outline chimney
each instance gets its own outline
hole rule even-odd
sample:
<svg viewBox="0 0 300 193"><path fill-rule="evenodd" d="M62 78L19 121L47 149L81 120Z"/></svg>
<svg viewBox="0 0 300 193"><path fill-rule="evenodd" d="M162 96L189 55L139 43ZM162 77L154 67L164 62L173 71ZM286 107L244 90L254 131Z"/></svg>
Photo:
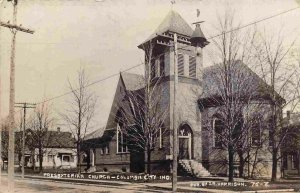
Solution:
<svg viewBox="0 0 300 193"><path fill-rule="evenodd" d="M290 120L290 118L291 112L289 111L287 111L287 119Z"/></svg>
<svg viewBox="0 0 300 193"><path fill-rule="evenodd" d="M57 127L57 132L60 132L61 128L59 127Z"/></svg>

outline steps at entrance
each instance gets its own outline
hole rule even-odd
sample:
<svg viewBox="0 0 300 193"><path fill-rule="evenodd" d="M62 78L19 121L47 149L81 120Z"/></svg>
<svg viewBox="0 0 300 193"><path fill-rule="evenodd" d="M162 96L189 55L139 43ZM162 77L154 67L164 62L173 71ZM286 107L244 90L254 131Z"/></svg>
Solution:
<svg viewBox="0 0 300 193"><path fill-rule="evenodd" d="M212 175L203 167L201 163L200 163L195 160L179 160L179 163L185 171L187 173L193 176L200 177L208 177Z"/></svg>

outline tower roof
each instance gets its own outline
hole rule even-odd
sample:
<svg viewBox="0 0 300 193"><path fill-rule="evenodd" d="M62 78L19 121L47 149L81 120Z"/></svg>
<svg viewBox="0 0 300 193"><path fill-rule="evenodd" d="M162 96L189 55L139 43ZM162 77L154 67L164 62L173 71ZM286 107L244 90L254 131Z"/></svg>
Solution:
<svg viewBox="0 0 300 193"><path fill-rule="evenodd" d="M200 27L200 23L203 23L201 22L196 22L196 27L194 31L190 40L191 41L191 45L196 46L198 45L199 46L202 48L209 44L209 43L205 37Z"/></svg>
<svg viewBox="0 0 300 193"><path fill-rule="evenodd" d="M190 37L193 33L193 29L191 27L180 15L180 14L173 10L171 10L167 15L162 22L157 28L151 36L139 46L137 47L139 47L150 40L158 36L158 35L168 31L176 33L182 35Z"/></svg>
<svg viewBox="0 0 300 193"><path fill-rule="evenodd" d="M176 12L172 10L173 11L170 11L163 21L158 27L155 31L155 34L158 34L163 33L167 31L175 32L182 35L189 36L189 37L192 35L193 31L189 24Z"/></svg>

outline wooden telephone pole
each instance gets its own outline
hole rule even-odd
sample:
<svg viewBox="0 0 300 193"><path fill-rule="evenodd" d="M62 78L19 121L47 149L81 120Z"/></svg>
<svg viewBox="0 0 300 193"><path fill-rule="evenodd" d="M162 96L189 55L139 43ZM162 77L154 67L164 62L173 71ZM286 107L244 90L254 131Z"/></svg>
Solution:
<svg viewBox="0 0 300 193"><path fill-rule="evenodd" d="M20 26L17 26L17 8L18 0L7 0L12 2L13 6L13 22L11 25L9 22L5 23L4 22L0 22L0 26L2 26L10 29L12 33L11 55L10 60L10 79L9 112L9 137L8 158L8 189L10 192L14 192L14 165L15 143L14 129L15 125L14 115L15 91L15 57L16 39L16 35L17 31L20 31L33 34L34 32L33 30L27 29Z"/></svg>
<svg viewBox="0 0 300 193"><path fill-rule="evenodd" d="M2 126L1 111L2 105L1 101L2 97L1 98L2 94L2 90L1 79L2 78L1 75L1 70L0 71L0 188L2 184L2 170L3 166L2 153L2 131L3 127ZM0 65L0 70L1 68L1 67Z"/></svg>
<svg viewBox="0 0 300 193"><path fill-rule="evenodd" d="M0 188L2 185L2 170L4 162L3 163L2 156L2 128L3 130L2 125L3 123L2 122L1 115L2 117L1 111L2 105L1 101L2 97L2 89L1 78L2 80L1 71L1 64L0 67ZM2 2L1 0L0 0L0 7ZM0 14L0 19L1 17L1 12ZM1 62L1 57L0 60ZM1 33L0 34L1 37ZM0 31L1 32L1 29Z"/></svg>
<svg viewBox="0 0 300 193"><path fill-rule="evenodd" d="M29 108L35 108L35 105L37 105L32 103L28 103L24 102L26 103L15 103L18 105L14 107L23 108L23 124L22 141L22 156L21 160L22 168L22 177L24 180L24 176L25 172L24 170L25 162L25 139L26 123L26 109ZM21 105L23 106L20 106Z"/></svg>
<svg viewBox="0 0 300 193"><path fill-rule="evenodd" d="M173 117L173 165L172 163L173 167L172 183L172 191L175 192L177 191L177 177L178 159L178 134L176 114L176 96L178 81L177 56L178 58L177 51L177 35L178 34L174 33L174 91L173 96L174 94L173 101L173 113L172 111Z"/></svg>

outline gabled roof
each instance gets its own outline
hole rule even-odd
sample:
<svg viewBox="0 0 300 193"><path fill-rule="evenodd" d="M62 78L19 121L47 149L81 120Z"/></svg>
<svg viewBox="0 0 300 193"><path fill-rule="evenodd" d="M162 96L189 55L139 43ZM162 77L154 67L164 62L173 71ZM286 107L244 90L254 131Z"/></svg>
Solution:
<svg viewBox="0 0 300 193"><path fill-rule="evenodd" d="M106 130L107 129L115 127L115 117L117 112L119 108L120 103L122 103L122 101L127 90L128 91L135 91L144 88L145 83L144 79L142 75L124 72L123 72L119 74L121 75L120 76L116 90L108 119L106 126Z"/></svg>
<svg viewBox="0 0 300 193"><path fill-rule="evenodd" d="M143 76L138 74L129 73L125 72L122 72L120 76L122 79L125 86L126 90L132 91L134 90L138 90L144 87L145 85L145 81Z"/></svg>
<svg viewBox="0 0 300 193"><path fill-rule="evenodd" d="M87 150L91 148L103 147L107 146L108 142L111 141L111 140L116 133L114 128L110 129L107 129L103 131L105 132L98 132L103 130L100 130L92 133L95 135L91 135L90 137L84 139L84 142L82 146L82 150ZM100 134L102 135L97 135Z"/></svg>
<svg viewBox="0 0 300 193"><path fill-rule="evenodd" d="M75 148L75 140L72 136L72 133L68 132L54 131L48 131L46 137L49 142L50 143L46 144L47 147L64 148Z"/></svg>
<svg viewBox="0 0 300 193"><path fill-rule="evenodd" d="M98 129L90 133L85 136L84 140L88 140L92 139L99 138L103 135L103 130L102 129Z"/></svg>
<svg viewBox="0 0 300 193"><path fill-rule="evenodd" d="M156 37L160 34L162 34L168 31L171 32L173 32L184 36L191 37L192 33L193 35L193 30L189 24L180 16L180 14L173 10L171 10L167 15L162 22L157 28L152 35L148 38L142 44L137 47L139 47L150 40Z"/></svg>
<svg viewBox="0 0 300 193"><path fill-rule="evenodd" d="M272 88L262 79L245 64L238 60L232 66L232 71L231 76L233 83L232 82L233 88L233 94L236 93L240 97L248 97L264 99L270 100ZM200 97L198 102L203 104L204 103L211 103L211 100L215 102L218 97L221 101L221 94L225 93L221 91L224 89L221 82L223 79L219 77L225 75L220 71L225 70L219 64L215 64L215 65L204 68L203 75L203 93ZM276 92L276 98L280 103L284 103L286 101ZM250 94L252 96L246 96Z"/></svg>
<svg viewBox="0 0 300 193"><path fill-rule="evenodd" d="M104 131L100 130L95 131L86 137L85 140L99 139L98 143L103 143L107 142L101 138L109 139L113 134L111 132L116 128L114 124L115 124L115 118L120 100L122 100L124 96L124 91L132 91L136 92L143 91L140 89L144 88L145 83L142 75L135 74L129 73L121 73L114 100L105 130ZM198 102L204 98L215 97L219 92L217 87L218 81L214 78L218 71L218 65L208 67L204 68L203 77L203 95L200 97ZM251 78L251 83L256 86L251 87L252 91L258 94L263 95L268 95L268 92L270 92L270 86L266 83L246 65L240 62L236 64L243 73L246 72L250 74Z"/></svg>
<svg viewBox="0 0 300 193"><path fill-rule="evenodd" d="M53 130L48 130L43 136L43 140L44 148L74 148L76 147L75 142L75 140L70 132L65 132ZM33 146L36 147L37 147L37 139L34 138L36 136L32 134L30 135L33 135L33 138L29 139ZM18 139L22 138L22 131L18 131L20 132L16 132L16 139ZM26 132L31 133L35 133L35 131L30 129L27 129ZM30 136L29 134L26 135Z"/></svg>

